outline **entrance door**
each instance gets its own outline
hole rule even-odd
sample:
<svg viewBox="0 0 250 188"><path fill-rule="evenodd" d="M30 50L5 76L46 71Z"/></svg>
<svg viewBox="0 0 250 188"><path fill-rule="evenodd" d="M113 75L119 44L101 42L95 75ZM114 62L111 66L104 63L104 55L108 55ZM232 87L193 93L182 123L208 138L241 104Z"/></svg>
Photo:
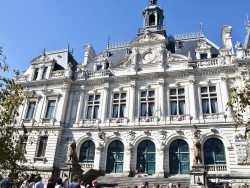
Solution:
<svg viewBox="0 0 250 188"><path fill-rule="evenodd" d="M148 175L155 174L155 146L153 142L149 140L145 140L140 143L137 149L137 169L141 163L142 164L144 172L142 173L150 174Z"/></svg>
<svg viewBox="0 0 250 188"><path fill-rule="evenodd" d="M107 155L106 173L122 173L123 171L123 166L124 150L124 146L122 142L118 140L115 140L109 145Z"/></svg>
<svg viewBox="0 0 250 188"><path fill-rule="evenodd" d="M169 154L170 174L188 174L189 172L190 161L189 152L189 147L187 143L183 140L178 139L178 140L173 141L170 146L169 153Z"/></svg>

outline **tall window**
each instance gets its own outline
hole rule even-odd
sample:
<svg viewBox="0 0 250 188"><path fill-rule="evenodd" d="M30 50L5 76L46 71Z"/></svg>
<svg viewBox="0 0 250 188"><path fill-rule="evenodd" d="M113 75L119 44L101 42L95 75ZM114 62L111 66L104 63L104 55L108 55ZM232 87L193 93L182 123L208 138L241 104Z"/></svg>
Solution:
<svg viewBox="0 0 250 188"><path fill-rule="evenodd" d="M97 71L101 71L103 66L101 65L97 65L96 69Z"/></svg>
<svg viewBox="0 0 250 188"><path fill-rule="evenodd" d="M115 118L123 118L125 116L126 100L126 93L116 93L115 95L114 93L113 104L113 113L112 117Z"/></svg>
<svg viewBox="0 0 250 188"><path fill-rule="evenodd" d="M37 80L39 71L39 68L36 68L34 73L33 80Z"/></svg>
<svg viewBox="0 0 250 188"><path fill-rule="evenodd" d="M46 79L46 78L48 67L44 67L42 76L42 80L45 79Z"/></svg>
<svg viewBox="0 0 250 188"><path fill-rule="evenodd" d="M155 92L153 91L142 91L141 94L141 116L143 117L154 116L154 112L155 100L155 94L154 96Z"/></svg>
<svg viewBox="0 0 250 188"><path fill-rule="evenodd" d="M53 118L54 117L54 113L56 102L56 100L49 100L48 103L47 110L45 118Z"/></svg>
<svg viewBox="0 0 250 188"><path fill-rule="evenodd" d="M217 95L216 88L215 86L214 86L208 86L204 87L201 87L201 94L202 104L202 108L203 114L214 113L218 113Z"/></svg>
<svg viewBox="0 0 250 188"><path fill-rule="evenodd" d="M34 115L35 110L36 102L32 101L34 102L29 102L28 110L26 116L27 119L32 119Z"/></svg>
<svg viewBox="0 0 250 188"><path fill-rule="evenodd" d="M47 145L48 139L48 137L40 137L39 146L37 154L37 157L44 157L45 155Z"/></svg>
<svg viewBox="0 0 250 188"><path fill-rule="evenodd" d="M203 147L204 155L204 163L209 165L216 164L226 164L226 159L224 145L221 140L220 140L216 138L213 138L209 139L205 142Z"/></svg>
<svg viewBox="0 0 250 188"><path fill-rule="evenodd" d="M98 114L100 101L100 95L90 95L89 97L87 111L87 119L96 119L98 118Z"/></svg>
<svg viewBox="0 0 250 188"><path fill-rule="evenodd" d="M155 25L155 15L153 14L152 13L149 17L149 26Z"/></svg>
<svg viewBox="0 0 250 188"><path fill-rule="evenodd" d="M90 140L85 142L81 145L80 151L79 162L88 163L94 163L95 151L95 145L93 141Z"/></svg>
<svg viewBox="0 0 250 188"><path fill-rule="evenodd" d="M185 92L184 88L179 88L181 89L175 88L177 89L170 89L170 101L171 111L171 115L181 115L185 114Z"/></svg>
<svg viewBox="0 0 250 188"><path fill-rule="evenodd" d="M25 152L27 144L28 138L27 136L22 136L20 142L20 147L22 152Z"/></svg>

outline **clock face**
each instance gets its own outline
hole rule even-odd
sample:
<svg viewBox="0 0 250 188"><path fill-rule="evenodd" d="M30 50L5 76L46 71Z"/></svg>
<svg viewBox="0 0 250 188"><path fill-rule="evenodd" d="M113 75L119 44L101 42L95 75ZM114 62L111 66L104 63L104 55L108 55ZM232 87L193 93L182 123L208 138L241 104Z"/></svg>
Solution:
<svg viewBox="0 0 250 188"><path fill-rule="evenodd" d="M152 61L154 59L154 55L151 53L146 53L144 56L144 60L147 61Z"/></svg>

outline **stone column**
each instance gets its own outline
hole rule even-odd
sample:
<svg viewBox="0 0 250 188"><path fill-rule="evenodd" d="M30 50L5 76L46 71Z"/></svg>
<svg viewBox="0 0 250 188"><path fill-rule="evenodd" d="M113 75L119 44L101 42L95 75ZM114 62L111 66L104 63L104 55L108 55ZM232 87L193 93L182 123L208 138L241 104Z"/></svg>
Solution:
<svg viewBox="0 0 250 188"><path fill-rule="evenodd" d="M132 154L134 147L132 143L128 143L130 144L124 149L124 156L123 171L123 175L126 176L131 176L132 174L131 167L130 169L131 165L131 160Z"/></svg>
<svg viewBox="0 0 250 188"><path fill-rule="evenodd" d="M166 148L165 144L163 143L162 142L159 148L157 148L158 153L156 154L158 154L156 166L156 175L159 177L164 177L164 155Z"/></svg>
<svg viewBox="0 0 250 188"><path fill-rule="evenodd" d="M79 124L79 123L81 116L83 103L84 99L83 101L84 95L84 87L82 87L82 90L81 90L79 102L77 110L76 118L76 122L74 123L78 124Z"/></svg>
<svg viewBox="0 0 250 188"><path fill-rule="evenodd" d="M165 97L164 93L165 95L164 79L160 79L159 82L159 98L158 102L159 100L159 106L158 104L159 111L158 113L161 121L164 121L165 119L165 102L164 98L165 100L164 95Z"/></svg>
<svg viewBox="0 0 250 188"><path fill-rule="evenodd" d="M190 112L190 116L192 116L194 120L197 120L197 105L196 101L195 86L195 81L193 78L189 80L189 100Z"/></svg>
<svg viewBox="0 0 250 188"><path fill-rule="evenodd" d="M108 95L109 83L105 83L103 95L102 107L100 108L103 110L99 111L101 110L98 111L101 112L101 116L100 119L101 117L101 122L103 123L105 122L106 114L108 106L107 107L108 101Z"/></svg>
<svg viewBox="0 0 250 188"><path fill-rule="evenodd" d="M95 170L100 170L101 160L102 152L104 148L101 142L99 142L99 144L96 148L95 152L94 167Z"/></svg>
<svg viewBox="0 0 250 188"><path fill-rule="evenodd" d="M135 110L135 81L131 81L130 88L130 95L129 108L129 112L128 117L130 121L130 122L134 122L135 121L134 112L135 114L134 108Z"/></svg>
<svg viewBox="0 0 250 188"><path fill-rule="evenodd" d="M225 75L222 75L221 78L221 95L223 107L223 110L228 117L231 117L232 115L230 107L226 112L226 107L227 103L229 100L229 92L227 84L227 79Z"/></svg>

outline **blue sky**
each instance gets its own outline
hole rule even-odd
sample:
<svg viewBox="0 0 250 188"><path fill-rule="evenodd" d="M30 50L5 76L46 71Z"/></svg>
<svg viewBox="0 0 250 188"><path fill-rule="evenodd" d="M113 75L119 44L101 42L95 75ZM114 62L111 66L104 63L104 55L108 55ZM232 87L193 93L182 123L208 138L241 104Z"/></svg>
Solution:
<svg viewBox="0 0 250 188"><path fill-rule="evenodd" d="M86 44L91 44L94 48L97 54L106 48L108 35L110 38L110 43L116 43L129 41L135 38L137 33L138 28L141 28L143 23L142 10L149 4L149 0L47 0L0 0L0 16L1 20L0 31L0 46L3 46L4 53L7 57L7 62L11 69L26 70L29 66L32 59L41 54L45 47L47 52L60 49L65 49L70 42L70 48L74 48L74 56L80 64L83 60L84 51L82 47ZM244 43L244 38L246 33L245 22L247 18L246 14L250 15L250 0L158 0L158 5L163 8L165 17L164 24L168 34L176 34L200 31L200 22L203 22L205 36L220 47L222 44L220 40L223 25L229 24L233 27L232 35L234 44L238 41ZM13 73L7 73L8 78Z"/></svg>

